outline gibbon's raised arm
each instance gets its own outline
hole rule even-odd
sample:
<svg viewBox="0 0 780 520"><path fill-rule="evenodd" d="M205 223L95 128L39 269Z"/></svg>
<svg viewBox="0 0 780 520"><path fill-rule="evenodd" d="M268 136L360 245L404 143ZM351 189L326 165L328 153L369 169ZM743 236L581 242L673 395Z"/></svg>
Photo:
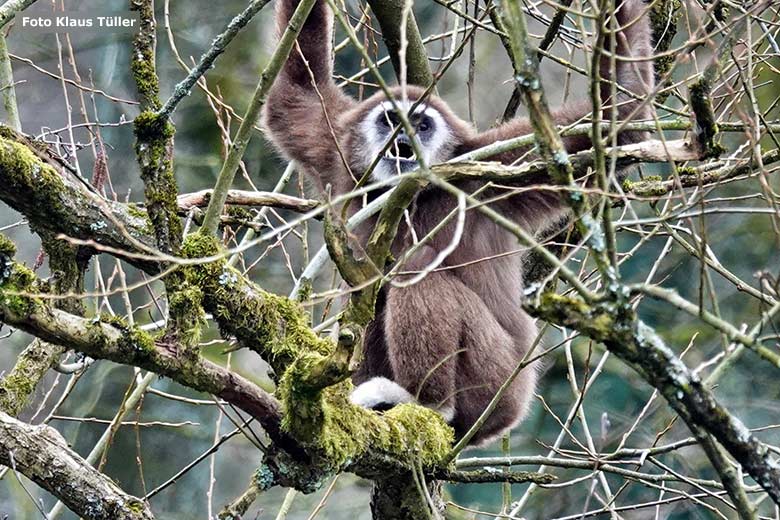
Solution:
<svg viewBox="0 0 780 520"><path fill-rule="evenodd" d="M612 120L612 81L635 96L629 95L617 88L617 121L634 120L649 120L652 116L652 105L645 101L654 88L654 78L652 56L651 31L646 6L642 0L626 0L617 2L615 19L609 26L617 25L615 63L612 71L609 34L605 38L605 48L600 61L600 91L603 109L602 121ZM478 134L464 143L458 153L464 153L498 141L529 134L533 131L529 120L525 118L516 118L497 127ZM592 115L592 104L587 95L552 111L553 120L559 125L569 125ZM568 152L573 153L590 148L592 144L589 135L569 136L563 139ZM647 140L650 132L624 131L618 134L618 144L627 144ZM507 164L513 162L525 154L528 149L518 149L489 158ZM631 114L641 105L635 114Z"/></svg>
<svg viewBox="0 0 780 520"><path fill-rule="evenodd" d="M325 1L317 0L297 39L297 43L270 90L263 118L263 123L278 148L290 159L295 160L306 169L310 175L321 182L321 188L339 174L343 165L338 150L343 132L339 123L341 114L352 107L355 102L341 91L332 79L332 48L331 44L333 16ZM278 38L287 26L300 0L276 0L276 29Z"/></svg>

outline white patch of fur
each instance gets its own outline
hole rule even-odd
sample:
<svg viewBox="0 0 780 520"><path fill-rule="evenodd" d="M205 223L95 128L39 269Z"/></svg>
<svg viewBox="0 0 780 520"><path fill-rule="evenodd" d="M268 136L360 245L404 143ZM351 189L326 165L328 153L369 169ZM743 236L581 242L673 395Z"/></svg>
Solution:
<svg viewBox="0 0 780 520"><path fill-rule="evenodd" d="M415 114L423 113L431 118L434 122L435 127L432 137L426 144L417 140L423 155L422 159L429 165L439 163L448 159L449 150L447 144L452 140L452 134L449 126L439 111L423 103L417 106L414 111ZM360 130L365 142L364 156L366 160L366 168L381 151L386 143L386 138L377 134L376 122L381 113L394 111L393 102L385 100L373 108L366 116L360 124ZM379 162L372 172L372 178L377 181L387 180L397 175L399 169L389 162L384 160ZM395 102L401 110L408 111L413 103L407 100L399 101Z"/></svg>
<svg viewBox="0 0 780 520"><path fill-rule="evenodd" d="M349 398L352 403L369 409L373 409L379 405L384 404L393 406L404 403L414 403L419 404L415 398L405 389L395 382L383 377L375 377L358 385L351 393ZM435 411L441 415L446 422L451 422L455 415L454 405L446 406L441 406L423 405Z"/></svg>
<svg viewBox="0 0 780 520"><path fill-rule="evenodd" d="M384 403L391 405L416 402L414 397L405 389L396 383L384 377L375 377L355 387L349 398L352 403L370 409Z"/></svg>

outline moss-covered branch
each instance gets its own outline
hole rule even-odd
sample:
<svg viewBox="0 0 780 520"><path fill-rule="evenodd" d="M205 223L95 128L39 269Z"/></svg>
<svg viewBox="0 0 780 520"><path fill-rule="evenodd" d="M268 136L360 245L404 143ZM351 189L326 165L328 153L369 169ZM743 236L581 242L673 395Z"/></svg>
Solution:
<svg viewBox="0 0 780 520"><path fill-rule="evenodd" d="M642 197L657 197L672 192L680 187L687 188L693 188L717 185L726 181L750 174L760 163L753 159L741 163L735 166L729 165L714 169L679 169L676 178L663 179L655 178L648 178L638 181L624 181L624 189L626 193ZM774 149L762 154L761 164L765 166L780 161L780 150ZM767 170L768 174L773 170Z"/></svg>
<svg viewBox="0 0 780 520"><path fill-rule="evenodd" d="M149 370L194 389L219 396L236 405L257 419L270 434L280 440L284 439L279 427L281 416L277 401L255 385L235 374L199 357L198 353L182 349L175 345L158 345L151 335L116 318L96 319L83 318L56 308L46 299L38 297L46 288L29 269L15 262L7 262L0 280L0 321L24 331L42 340L75 350L97 359L104 359Z"/></svg>
<svg viewBox="0 0 780 520"><path fill-rule="evenodd" d="M149 220L144 212L127 205L105 199L79 178L44 144L36 142L4 126L0 126L0 199L26 217L34 231L67 236L89 241L111 248L131 252L141 252L155 248L155 242ZM141 259L131 259L131 264L153 274L160 269L157 262Z"/></svg>
<svg viewBox="0 0 780 520"><path fill-rule="evenodd" d="M58 362L64 350L61 346L44 342L36 338L19 354L13 367L0 380L0 411L15 417L28 405L39 383L51 367ZM44 232L42 235L44 248L47 254L52 275L48 284L51 291L58 294L77 294L83 292L84 274L89 256L82 253L79 248L57 239ZM54 300L57 307L81 316L84 310L82 302L76 296ZM15 251L14 245L0 234L0 265L10 265Z"/></svg>
<svg viewBox="0 0 780 520"><path fill-rule="evenodd" d="M682 14L682 2L678 0L658 0L649 6L649 14L655 53L659 56L655 59L654 66L655 74L658 79L658 83L668 80L669 73L675 60L675 56L667 54L677 33L677 26ZM656 101L663 103L669 94L663 93L656 96Z"/></svg>
<svg viewBox="0 0 780 520"><path fill-rule="evenodd" d="M212 312L224 335L234 335L243 344L258 352L271 364L278 377L278 401L245 379L200 357L197 351L161 341L117 319L86 319L55 308L47 300L36 296L46 289L27 268L9 260L6 254L0 285L0 321L29 333L43 340L70 348L96 358L139 367L169 378L193 389L213 394L237 406L258 420L273 440L275 448L296 455L284 463L269 461L280 473L281 482L311 490L291 468L301 461L302 447L308 455L303 458L312 465L307 471L322 474L346 468L364 475L375 475L378 467L409 468L418 461L430 468L443 459L452 442L453 432L434 411L415 405L400 406L382 415L353 405L347 400L352 384L346 381L324 390L307 385L311 367L321 362L333 350L333 343L317 336L308 326L307 317L297 302L268 293L246 280L223 260L183 268L183 281L202 297L204 307ZM216 238L192 234L182 251L195 256L211 256L218 252Z"/></svg>
<svg viewBox="0 0 780 520"><path fill-rule="evenodd" d="M441 459L446 452L452 439L452 432L436 413L415 405L397 407L381 416L351 404L347 398L352 384L347 380L323 390L314 369L323 366L336 347L333 341L319 337L309 326L309 319L297 301L269 293L248 280L223 260L185 268L185 280L203 290L203 307L212 314L224 336L233 336L244 346L253 350L269 363L276 375L279 388L277 392L284 411L283 428L304 445L322 452L334 470L349 461L354 463L374 452L403 461L410 457L419 458L429 465ZM190 258L214 257L220 251L215 237L193 234L187 239L183 252Z"/></svg>
<svg viewBox="0 0 780 520"><path fill-rule="evenodd" d="M97 520L150 520L154 518L151 512L143 501L122 491L112 480L95 469L69 447L64 438L55 430L47 426L32 426L19 421L0 411L0 464L10 467L28 478L58 498L70 509L80 517Z"/></svg>
<svg viewBox="0 0 780 520"><path fill-rule="evenodd" d="M161 116L155 112L162 106L159 98L159 81L157 76L155 60L156 44L156 25L153 0L130 0L130 9L139 12L140 22L139 31L134 39L131 66L133 76L140 99L142 113L133 121L136 140L135 150L143 182L148 214L153 224L157 247L163 252L175 254L178 250L182 239L182 225L177 213L176 199L178 192L173 171L173 141L174 129L167 117Z"/></svg>

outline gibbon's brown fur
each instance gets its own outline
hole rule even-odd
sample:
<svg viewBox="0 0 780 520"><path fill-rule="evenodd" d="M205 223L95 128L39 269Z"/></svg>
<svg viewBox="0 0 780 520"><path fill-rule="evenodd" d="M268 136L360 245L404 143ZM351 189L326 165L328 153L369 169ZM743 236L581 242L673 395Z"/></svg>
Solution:
<svg viewBox="0 0 780 520"><path fill-rule="evenodd" d="M522 310L523 265L516 238L476 210L466 212L465 227L460 243L439 268L409 287L385 286L378 299L375 318L366 331L363 365L353 377L359 403L379 409L413 399L442 412L460 437L470 428L530 347L538 332L531 317ZM294 160L322 191L328 184L336 195L350 192L373 158L365 152L376 135L366 135L367 115L386 99L381 92L360 103L343 93L332 79L331 46L333 17L324 0L317 1L299 36L298 43L270 92L263 120L273 144L288 158ZM617 119L650 120L653 108L645 100L653 88L651 36L646 7L641 0L623 0L617 10L615 77L611 72L609 52L605 52L600 69L604 120L611 119L611 80L636 97L618 92ZM444 101L432 95L422 105L433 115L439 114L446 127L434 129L436 139L445 136L447 141L432 152L440 162L500 140L532 133L530 121L518 118L481 133L453 113ZM535 233L558 221L565 211L557 192L528 190L492 203L491 207ZM523 370L471 443L481 443L500 434L517 424L527 412L537 378L534 365ZM423 237L457 206L454 197L436 189L426 189L419 194L410 209L411 222L417 237ZM451 241L456 225L453 219L404 264L403 272L423 270ZM557 124L568 124L588 117L592 112L589 99L559 107L553 114ZM277 0L276 22L279 33L285 28L299 0ZM396 258L413 243L408 228L403 224L391 249ZM570 153L591 148L588 136L564 137L565 146ZM506 164L515 161L529 150L520 148L491 158ZM618 142L623 144L647 139L646 132L620 132ZM408 99L415 102L423 93L422 88L408 87ZM373 220L355 234L364 243L373 225ZM461 183L460 188L471 194L481 185L476 182ZM396 157L396 164L409 160ZM392 94L401 96L399 87Z"/></svg>

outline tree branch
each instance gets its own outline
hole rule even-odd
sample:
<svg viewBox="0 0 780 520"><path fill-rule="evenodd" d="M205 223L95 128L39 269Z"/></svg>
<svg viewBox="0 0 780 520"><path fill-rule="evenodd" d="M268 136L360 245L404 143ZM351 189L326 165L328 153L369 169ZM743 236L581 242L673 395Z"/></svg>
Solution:
<svg viewBox="0 0 780 520"><path fill-rule="evenodd" d="M401 79L400 52L402 45L401 30L405 0L367 0L379 23L384 41L397 77ZM433 85L433 77L425 48L413 14L410 14L407 20L406 29L406 47L405 58L407 69L406 81L411 84L426 87Z"/></svg>
<svg viewBox="0 0 780 520"><path fill-rule="evenodd" d="M65 440L56 430L47 426L32 426L21 422L0 411L0 464L11 467L54 495L76 514L85 518L97 520L150 520L154 518L151 512L143 501L122 491L112 480L95 469L70 448Z"/></svg>
<svg viewBox="0 0 780 520"><path fill-rule="evenodd" d="M165 253L175 254L180 247L183 228L177 213L176 200L178 190L173 171L173 141L174 129L167 117L160 116L154 112L160 108L159 91L159 82L156 71L155 56L156 48L156 25L153 0L130 0L131 9L139 12L140 18L139 31L134 39L131 66L134 80L140 97L142 113L134 120L134 129L136 138L135 149L141 176L144 184L147 212L154 227L157 247Z"/></svg>
<svg viewBox="0 0 780 520"><path fill-rule="evenodd" d="M55 236L61 234L84 240L91 240L101 245L120 250L139 253L155 250L155 241L151 231L150 222L145 213L127 205L105 199L80 178L62 161L43 144L34 141L6 127L0 126L0 199L26 217L33 231L50 233ZM156 273L160 271L159 263L144 259L127 259L131 264L149 273Z"/></svg>
<svg viewBox="0 0 780 520"><path fill-rule="evenodd" d="M761 442L736 418L720 405L695 373L691 372L685 365L664 343L652 329L639 320L629 303L606 299L594 304L588 304L581 300L548 293L535 300L527 301L524 306L533 315L555 324L568 327L604 344L607 348L630 366L663 395L671 406L695 433L703 428L717 440L772 498L774 502L780 504L780 468L772 458L766 445Z"/></svg>

